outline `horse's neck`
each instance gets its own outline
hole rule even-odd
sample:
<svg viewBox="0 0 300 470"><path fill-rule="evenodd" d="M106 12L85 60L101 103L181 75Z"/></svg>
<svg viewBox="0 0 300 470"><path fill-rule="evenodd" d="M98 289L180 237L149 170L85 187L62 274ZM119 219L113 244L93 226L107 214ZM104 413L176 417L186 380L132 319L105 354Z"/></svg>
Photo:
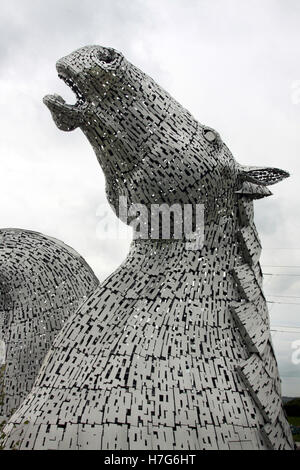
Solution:
<svg viewBox="0 0 300 470"><path fill-rule="evenodd" d="M157 297L161 296L161 289L170 289L175 297L186 299L190 296L215 299L228 302L242 299L234 271L240 267L246 267L247 272L254 270L254 278L260 276L260 269L258 261L259 253L255 240L256 233L253 221L253 202L237 195L236 201L228 211L220 210L214 219L204 221L204 241L195 247L190 241L185 239L173 240L136 240L132 242L129 254L124 262L107 280L101 287L110 291L119 292L123 296L138 298L147 297L150 289L152 297L156 291Z"/></svg>
<svg viewBox="0 0 300 470"><path fill-rule="evenodd" d="M140 269L147 273L147 269L152 269L151 266L156 266L157 272L169 274L172 270L177 275L192 272L199 275L200 283L205 272L218 271L225 273L229 273L238 261L241 265L239 242L238 238L239 222L237 215L237 207L235 210L226 215L220 215L209 222L204 222L204 226L196 233L194 237L176 240L135 240L132 244L129 254L122 266L131 270L134 266L137 271Z"/></svg>

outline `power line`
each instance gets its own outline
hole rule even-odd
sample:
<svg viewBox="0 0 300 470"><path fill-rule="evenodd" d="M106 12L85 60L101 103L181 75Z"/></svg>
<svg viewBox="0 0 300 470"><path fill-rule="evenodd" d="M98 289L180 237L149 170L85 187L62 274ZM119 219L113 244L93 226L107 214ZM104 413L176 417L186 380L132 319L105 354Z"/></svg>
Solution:
<svg viewBox="0 0 300 470"><path fill-rule="evenodd" d="M292 296L286 295L270 294L270 293L265 295L268 297L268 296L273 297L288 298L296 298L300 299L300 296Z"/></svg>
<svg viewBox="0 0 300 470"><path fill-rule="evenodd" d="M280 329L280 330L283 329L287 329L288 331L295 330L300 330L300 327L294 326L290 326L280 325L278 326L271 326L271 330L275 330L273 331Z"/></svg>
<svg viewBox="0 0 300 470"><path fill-rule="evenodd" d="M300 327L296 326L282 325L277 325L279 326L274 325L270 327L271 331L277 331L285 329L289 332L293 330L299 330L300 332Z"/></svg>
<svg viewBox="0 0 300 470"><path fill-rule="evenodd" d="M300 277L300 274L296 274L284 273L267 273L263 272L263 275L277 276L281 276L296 277Z"/></svg>
<svg viewBox="0 0 300 470"><path fill-rule="evenodd" d="M300 305L300 302L283 302L271 301L267 301L267 303L274 304L292 305Z"/></svg>
<svg viewBox="0 0 300 470"><path fill-rule="evenodd" d="M296 333L300 332L300 328L296 327L290 327L294 329L292 330L293 329L289 330L279 329L275 328L271 328L270 331L279 332L292 333ZM298 331L293 331L296 330Z"/></svg>
<svg viewBox="0 0 300 470"><path fill-rule="evenodd" d="M271 301L267 301L267 303L274 304L292 305L300 305L300 302L296 303L297 302L283 302Z"/></svg>
<svg viewBox="0 0 300 470"><path fill-rule="evenodd" d="M262 264L263 267L269 267L284 268L300 268L300 266L294 265L266 265Z"/></svg>

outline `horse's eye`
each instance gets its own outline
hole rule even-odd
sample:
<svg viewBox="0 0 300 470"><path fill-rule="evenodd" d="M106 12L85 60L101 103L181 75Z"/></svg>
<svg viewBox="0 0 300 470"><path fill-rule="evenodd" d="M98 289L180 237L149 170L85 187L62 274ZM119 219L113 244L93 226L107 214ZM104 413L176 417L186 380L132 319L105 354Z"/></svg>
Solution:
<svg viewBox="0 0 300 470"><path fill-rule="evenodd" d="M213 131L211 129L207 129L203 131L205 139L210 143L211 143L215 142L217 138L217 134Z"/></svg>

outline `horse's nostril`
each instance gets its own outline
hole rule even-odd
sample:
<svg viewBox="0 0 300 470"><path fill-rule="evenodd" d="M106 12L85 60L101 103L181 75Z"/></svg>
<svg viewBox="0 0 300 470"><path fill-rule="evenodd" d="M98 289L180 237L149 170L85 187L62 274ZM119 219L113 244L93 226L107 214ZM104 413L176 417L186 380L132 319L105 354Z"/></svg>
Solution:
<svg viewBox="0 0 300 470"><path fill-rule="evenodd" d="M99 50L98 56L101 62L108 63L106 64L112 63L115 57L113 51L109 49L104 49L100 51Z"/></svg>

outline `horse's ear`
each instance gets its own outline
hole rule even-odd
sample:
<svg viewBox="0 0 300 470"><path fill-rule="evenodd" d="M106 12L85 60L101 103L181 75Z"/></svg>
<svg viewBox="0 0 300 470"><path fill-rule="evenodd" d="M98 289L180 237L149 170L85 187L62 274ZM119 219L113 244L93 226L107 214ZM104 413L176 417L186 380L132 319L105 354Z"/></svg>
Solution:
<svg viewBox="0 0 300 470"><path fill-rule="evenodd" d="M262 167L248 166L241 166L241 176L244 181L248 181L260 185L266 186L270 185L275 184L286 178L290 176L288 172L277 168Z"/></svg>

